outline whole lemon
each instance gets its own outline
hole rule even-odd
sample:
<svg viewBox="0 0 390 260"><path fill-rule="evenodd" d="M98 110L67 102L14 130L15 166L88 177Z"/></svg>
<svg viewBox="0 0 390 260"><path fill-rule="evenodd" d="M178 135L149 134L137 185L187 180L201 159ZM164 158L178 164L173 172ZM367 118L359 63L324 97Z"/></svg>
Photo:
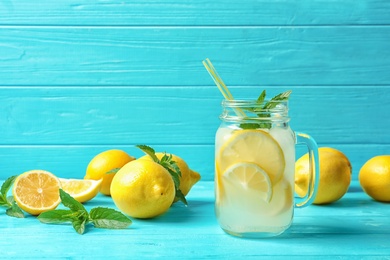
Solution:
<svg viewBox="0 0 390 260"><path fill-rule="evenodd" d="M186 196L194 185L199 181L201 177L199 173L194 171L190 169L187 163L180 157L176 155L172 154L172 160L176 163L180 170L181 174L180 181L180 185L179 189L180 189L184 196ZM159 160L160 159L164 156L165 153L158 152L155 154ZM148 154L144 156L139 159L143 159L152 160L152 159ZM175 198L174 202L177 202L178 200L179 199Z"/></svg>
<svg viewBox="0 0 390 260"><path fill-rule="evenodd" d="M390 155L380 155L372 158L365 163L361 168L359 174L359 181L364 191L371 197L376 200L384 202L390 202Z"/></svg>
<svg viewBox="0 0 390 260"><path fill-rule="evenodd" d="M117 149L110 149L112 150L107 150L100 153L95 156L89 163L86 170L86 174L83 179L87 179L98 180L102 179L102 183L101 185L100 192L105 195L110 195L110 188L111 182L115 174L115 170L116 170L122 167L127 163L136 159L125 152L125 151Z"/></svg>
<svg viewBox="0 0 390 260"><path fill-rule="evenodd" d="M320 147L319 151L320 175L318 191L313 203L316 204L324 204L331 203L338 200L344 196L348 189L351 181L352 168L349 159L340 151L336 149L328 147ZM307 194L309 179L309 158L308 154L306 154L297 160L295 166L295 190L299 196L304 196Z"/></svg>
<svg viewBox="0 0 390 260"><path fill-rule="evenodd" d="M111 185L111 196L115 204L121 211L134 218L151 218L162 214L170 208L175 196L175 186L172 178L169 172L162 166L154 161L138 159L130 162L120 169L113 178Z"/></svg>

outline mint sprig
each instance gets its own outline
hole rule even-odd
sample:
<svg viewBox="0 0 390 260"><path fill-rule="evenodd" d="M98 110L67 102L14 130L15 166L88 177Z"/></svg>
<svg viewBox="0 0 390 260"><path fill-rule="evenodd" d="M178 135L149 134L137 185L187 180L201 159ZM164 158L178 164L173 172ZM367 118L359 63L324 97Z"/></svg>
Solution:
<svg viewBox="0 0 390 260"><path fill-rule="evenodd" d="M24 214L22 210L19 207L14 200L15 199L11 196L7 196L8 192L12 186L17 176L10 176L2 185L0 191L0 206L6 207L6 213L8 216L20 218L24 218Z"/></svg>
<svg viewBox="0 0 390 260"><path fill-rule="evenodd" d="M293 91L289 90L274 96L276 97L271 98L271 100L264 105L263 108L264 109L270 109L274 108L279 104L282 102L287 101L289 97L292 92ZM265 93L265 90L264 91Z"/></svg>
<svg viewBox="0 0 390 260"><path fill-rule="evenodd" d="M260 118L267 118L271 115L267 112L263 112L274 108L277 106L277 105L288 100L289 97L292 92L291 90L286 91L279 94L270 99L269 101L264 104L266 96L266 90L263 90L262 92L256 101L256 106L252 107L242 108L244 109L251 112L256 114ZM255 129L262 128L269 129L272 127L272 123L265 120L263 121L265 122L255 123L243 123L239 125L243 129Z"/></svg>
<svg viewBox="0 0 390 260"><path fill-rule="evenodd" d="M180 189L180 178L182 174L181 173L180 169L176 163L176 162L172 160L172 154L167 155L165 152L163 156L160 160L155 154L155 150L149 146L145 145L136 145L136 147L140 149L145 153L151 157L153 161L159 164L165 168L171 175L175 185L175 198L181 201L186 205L188 205L188 204L184 195Z"/></svg>
<svg viewBox="0 0 390 260"><path fill-rule="evenodd" d="M91 223L97 228L118 229L126 228L133 223L129 218L120 212L110 208L98 207L91 209L89 213L84 206L67 193L60 188L60 197L63 205L70 209L57 209L44 212L37 217L40 222L50 224L57 224L67 222L71 222L73 227L78 234L83 234L88 224Z"/></svg>

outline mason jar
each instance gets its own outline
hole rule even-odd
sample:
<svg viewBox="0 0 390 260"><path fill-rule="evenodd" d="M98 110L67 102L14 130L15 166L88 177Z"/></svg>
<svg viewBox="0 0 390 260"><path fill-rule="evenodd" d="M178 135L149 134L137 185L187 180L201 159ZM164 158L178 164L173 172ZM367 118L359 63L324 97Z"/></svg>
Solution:
<svg viewBox="0 0 390 260"><path fill-rule="evenodd" d="M292 223L294 207L303 207L312 203L316 193L319 177L319 164L317 143L309 135L293 131L289 126L290 119L288 112L288 101L266 101L259 103L255 100L223 100L222 104L221 123L217 131L215 141L215 209L216 217L221 228L229 234L242 237L266 237L278 235L285 231ZM295 145L299 143L304 143L308 146L311 176L307 195L302 198L294 196Z"/></svg>

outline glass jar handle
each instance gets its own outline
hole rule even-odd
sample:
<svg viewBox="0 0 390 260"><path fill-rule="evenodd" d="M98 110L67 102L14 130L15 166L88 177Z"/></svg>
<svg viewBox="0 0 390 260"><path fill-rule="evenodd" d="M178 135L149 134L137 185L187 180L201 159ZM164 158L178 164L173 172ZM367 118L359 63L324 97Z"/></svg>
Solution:
<svg viewBox="0 0 390 260"><path fill-rule="evenodd" d="M308 147L309 161L309 169L310 175L309 174L308 192L303 198L299 197L295 198L299 201L294 205L298 208L304 207L310 205L314 200L318 189L319 179L319 160L318 147L316 141L310 136L304 133L295 132L296 140L296 144L303 143Z"/></svg>

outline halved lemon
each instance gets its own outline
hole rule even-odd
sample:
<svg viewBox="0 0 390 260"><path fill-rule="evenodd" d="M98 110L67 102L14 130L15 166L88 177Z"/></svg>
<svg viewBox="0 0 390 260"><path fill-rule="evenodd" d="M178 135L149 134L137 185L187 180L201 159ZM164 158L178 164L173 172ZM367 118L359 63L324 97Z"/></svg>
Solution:
<svg viewBox="0 0 390 260"><path fill-rule="evenodd" d="M248 162L257 164L267 173L272 184L277 183L282 177L285 167L285 160L283 152L277 141L267 132L260 130L239 130L234 133L222 147L217 155L216 162L217 172L224 173L228 167L240 162Z"/></svg>
<svg viewBox="0 0 390 260"><path fill-rule="evenodd" d="M260 198L266 202L270 202L272 195L272 185L267 173L259 166L254 163L241 162L233 165L227 169L223 176L223 182L227 185L224 185L226 189L229 193L233 193L238 197L243 196L255 199Z"/></svg>
<svg viewBox="0 0 390 260"><path fill-rule="evenodd" d="M21 174L16 179L14 183L13 190L13 195L15 200L19 207L28 213L34 215L38 215L45 211L54 209L58 206L61 201L59 194L59 190L61 186L60 180L53 174L47 171L41 170L32 170Z"/></svg>
<svg viewBox="0 0 390 260"><path fill-rule="evenodd" d="M94 180L74 179L70 179L60 178L62 189L70 195L76 200L81 203L83 203L90 200L96 196L99 192L102 183L102 179L98 180Z"/></svg>

